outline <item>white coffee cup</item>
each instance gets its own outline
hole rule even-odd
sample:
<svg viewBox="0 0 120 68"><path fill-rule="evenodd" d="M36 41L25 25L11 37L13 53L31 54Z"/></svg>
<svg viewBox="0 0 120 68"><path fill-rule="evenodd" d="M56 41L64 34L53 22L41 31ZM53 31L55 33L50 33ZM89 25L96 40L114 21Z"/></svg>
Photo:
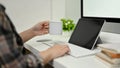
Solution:
<svg viewBox="0 0 120 68"><path fill-rule="evenodd" d="M50 21L49 26L49 34L54 35L61 35L62 33L62 22L56 22Z"/></svg>

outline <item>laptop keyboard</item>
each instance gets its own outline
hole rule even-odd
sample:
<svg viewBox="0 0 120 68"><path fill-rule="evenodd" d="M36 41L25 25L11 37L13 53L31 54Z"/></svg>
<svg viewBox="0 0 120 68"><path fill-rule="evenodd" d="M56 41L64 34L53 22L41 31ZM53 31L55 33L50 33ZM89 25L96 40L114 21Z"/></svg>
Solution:
<svg viewBox="0 0 120 68"><path fill-rule="evenodd" d="M68 45L70 49L70 50L69 54L74 57L82 57L90 55L95 54L95 52L91 50L78 46L70 43L66 43L61 41L48 41L46 42L42 42L42 43L47 45L50 46L54 46L56 44L63 44L63 43Z"/></svg>

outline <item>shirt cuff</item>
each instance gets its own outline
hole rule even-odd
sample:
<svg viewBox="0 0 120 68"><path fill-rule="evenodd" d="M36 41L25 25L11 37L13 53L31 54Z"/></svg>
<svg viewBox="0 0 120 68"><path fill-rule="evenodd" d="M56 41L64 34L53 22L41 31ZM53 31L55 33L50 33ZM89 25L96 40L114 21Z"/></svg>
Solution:
<svg viewBox="0 0 120 68"><path fill-rule="evenodd" d="M40 56L40 52L37 52L35 55L39 61L40 61L42 66L44 66L43 60L44 61L42 57Z"/></svg>
<svg viewBox="0 0 120 68"><path fill-rule="evenodd" d="M27 60L28 64L28 67L38 67L38 65L42 66L43 67L44 66L42 62L43 61L39 59L36 55L30 54L28 55L26 56L28 56Z"/></svg>

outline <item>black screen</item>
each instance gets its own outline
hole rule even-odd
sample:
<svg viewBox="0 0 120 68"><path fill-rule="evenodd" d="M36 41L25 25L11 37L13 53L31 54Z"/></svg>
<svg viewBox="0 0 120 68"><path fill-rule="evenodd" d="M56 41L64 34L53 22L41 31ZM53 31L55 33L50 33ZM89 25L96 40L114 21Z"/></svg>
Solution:
<svg viewBox="0 0 120 68"><path fill-rule="evenodd" d="M73 33L72 34L70 39L69 42L70 43L83 47L87 48L88 49L93 49L91 48L95 45L94 44L96 41L98 37L100 31L103 25L104 21L105 20L99 19L92 19L88 18L90 19L84 18L83 18L79 19L79 20Z"/></svg>

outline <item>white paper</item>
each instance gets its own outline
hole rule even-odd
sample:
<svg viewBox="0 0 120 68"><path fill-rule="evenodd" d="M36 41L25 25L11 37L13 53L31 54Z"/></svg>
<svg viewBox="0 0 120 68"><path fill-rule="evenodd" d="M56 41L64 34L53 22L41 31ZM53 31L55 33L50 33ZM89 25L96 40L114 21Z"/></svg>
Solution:
<svg viewBox="0 0 120 68"><path fill-rule="evenodd" d="M116 50L119 54L120 52L120 44L116 44L118 43L114 44L116 43L112 44L99 44L98 46L105 48Z"/></svg>

